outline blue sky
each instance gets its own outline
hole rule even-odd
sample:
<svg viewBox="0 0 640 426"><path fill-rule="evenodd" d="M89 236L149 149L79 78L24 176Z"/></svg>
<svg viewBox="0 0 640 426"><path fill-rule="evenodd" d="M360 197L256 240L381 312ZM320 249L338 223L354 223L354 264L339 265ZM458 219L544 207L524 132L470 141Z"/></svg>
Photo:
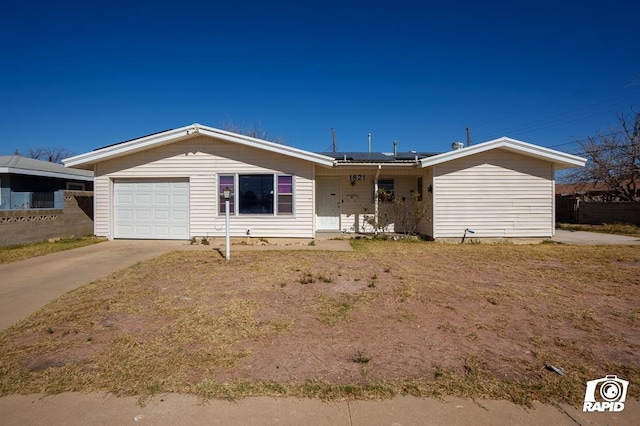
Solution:
<svg viewBox="0 0 640 426"><path fill-rule="evenodd" d="M319 151L331 149L331 129L335 128L339 151L367 150L367 132L372 132L372 150L391 151L395 139L399 150L446 151L455 140L465 141L468 126L474 143L505 136L577 153L571 142L607 130L617 122L617 114L640 110L640 61L637 26L640 4L636 1L578 2L485 2L449 1L444 4L411 1L235 2L147 1L61 2L14 2L5 4L0 15L0 156L38 146L66 148L77 154L120 141L197 122L219 128L227 120L245 127L257 123L271 134L298 148Z"/></svg>

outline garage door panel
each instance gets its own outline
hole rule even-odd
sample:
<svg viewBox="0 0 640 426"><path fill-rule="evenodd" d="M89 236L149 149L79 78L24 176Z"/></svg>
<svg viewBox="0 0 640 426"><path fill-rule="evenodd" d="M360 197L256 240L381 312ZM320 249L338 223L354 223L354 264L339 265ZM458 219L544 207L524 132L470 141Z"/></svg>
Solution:
<svg viewBox="0 0 640 426"><path fill-rule="evenodd" d="M134 219L137 220L142 220L147 221L151 219L151 211L149 210L137 209L135 210L134 211Z"/></svg>
<svg viewBox="0 0 640 426"><path fill-rule="evenodd" d="M175 205L188 206L188 196L180 195L174 195L172 198L172 203Z"/></svg>
<svg viewBox="0 0 640 426"><path fill-rule="evenodd" d="M188 213L183 211L173 211L172 214L172 220L177 221L184 221L188 220Z"/></svg>
<svg viewBox="0 0 640 426"><path fill-rule="evenodd" d="M173 183L173 187L176 189L180 189L188 192L189 184L189 182L185 181L181 182L175 182Z"/></svg>
<svg viewBox="0 0 640 426"><path fill-rule="evenodd" d="M154 194L154 200L155 205L170 205L171 201L171 198L169 194Z"/></svg>
<svg viewBox="0 0 640 426"><path fill-rule="evenodd" d="M171 234L170 232L170 228L167 226L154 226L153 230L153 234L158 238L162 238L169 239Z"/></svg>
<svg viewBox="0 0 640 426"><path fill-rule="evenodd" d="M171 216L171 212L168 210L163 210L157 209L155 210L154 211L154 219L157 221L168 221Z"/></svg>
<svg viewBox="0 0 640 426"><path fill-rule="evenodd" d="M129 209L121 208L116 211L116 220L124 220L133 219L134 215L134 214L133 210Z"/></svg>
<svg viewBox="0 0 640 426"><path fill-rule="evenodd" d="M166 239L189 239L189 181L180 181L164 180L158 181L116 180L114 184L114 238Z"/></svg>
<svg viewBox="0 0 640 426"><path fill-rule="evenodd" d="M138 205L147 205L151 204L151 195L149 194L136 194L135 197L135 204Z"/></svg>

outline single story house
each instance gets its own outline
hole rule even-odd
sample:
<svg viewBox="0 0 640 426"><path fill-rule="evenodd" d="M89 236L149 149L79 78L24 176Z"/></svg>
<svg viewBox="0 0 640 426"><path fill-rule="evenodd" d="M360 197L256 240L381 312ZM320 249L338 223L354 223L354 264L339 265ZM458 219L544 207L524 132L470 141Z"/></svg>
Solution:
<svg viewBox="0 0 640 426"><path fill-rule="evenodd" d="M69 169L60 164L15 155L11 156L0 156L0 210L17 210L35 208L55 208L54 193L61 190L72 190L93 191L93 172L87 170Z"/></svg>
<svg viewBox="0 0 640 426"><path fill-rule="evenodd" d="M476 238L551 237L554 233L555 170L584 166L586 159L504 137L483 143L438 154L422 153L387 154L381 153L317 153L196 124L108 146L63 160L65 166L94 171L95 235L111 238L170 239L225 235L225 189L230 193L231 236L314 238L317 232L374 232L383 229L401 231L397 214L393 215L396 200L412 200L421 205L422 213L416 231L434 238L460 238L466 229L474 229Z"/></svg>

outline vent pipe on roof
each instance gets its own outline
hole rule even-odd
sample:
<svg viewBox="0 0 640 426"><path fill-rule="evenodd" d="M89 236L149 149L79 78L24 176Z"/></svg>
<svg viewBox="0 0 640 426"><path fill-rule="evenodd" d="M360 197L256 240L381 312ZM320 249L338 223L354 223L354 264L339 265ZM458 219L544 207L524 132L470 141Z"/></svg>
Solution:
<svg viewBox="0 0 640 426"><path fill-rule="evenodd" d="M369 131L368 136L368 151L370 154L371 150L371 137L372 135Z"/></svg>
<svg viewBox="0 0 640 426"><path fill-rule="evenodd" d="M457 150L463 149L464 145L462 142L453 142L451 145L452 150L456 151Z"/></svg>
<svg viewBox="0 0 640 426"><path fill-rule="evenodd" d="M394 157L397 156L397 146L398 142L397 141L393 141L393 153Z"/></svg>
<svg viewBox="0 0 640 426"><path fill-rule="evenodd" d="M471 145L470 128L466 128L466 134L467 138L466 143L467 141L467 147L471 146Z"/></svg>

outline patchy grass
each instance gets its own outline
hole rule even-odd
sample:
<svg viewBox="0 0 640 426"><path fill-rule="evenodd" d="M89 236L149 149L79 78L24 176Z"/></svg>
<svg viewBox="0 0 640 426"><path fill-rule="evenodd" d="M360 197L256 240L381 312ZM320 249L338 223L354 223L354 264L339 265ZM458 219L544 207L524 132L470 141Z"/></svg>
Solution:
<svg viewBox="0 0 640 426"><path fill-rule="evenodd" d="M581 403L586 382L612 373L633 383L640 383L640 291L640 246L472 245L355 240L356 252L293 251L287 252L238 252L229 263L209 252L177 251L136 265L64 295L0 334L0 395L15 393L57 393L67 391L105 391L123 395L140 395L142 400L162 392L192 393L205 398L235 399L258 395L309 397L327 399L354 398L387 398L401 394L436 397L445 395L504 399L527 405L532 401ZM566 369L563 377L545 369L546 363ZM629 386L629 397L640 397L640 388ZM314 285L300 285L306 276L319 280Z"/></svg>
<svg viewBox="0 0 640 426"><path fill-rule="evenodd" d="M581 231L605 233L629 236L634 237L640 237L640 226L632 224L606 224L598 225L576 224L570 224L558 223L556 228L571 231Z"/></svg>
<svg viewBox="0 0 640 426"><path fill-rule="evenodd" d="M92 236L88 237L62 239L52 242L45 241L41 242L19 245L0 247L0 264L12 262L53 253L95 244L105 241L105 239Z"/></svg>

